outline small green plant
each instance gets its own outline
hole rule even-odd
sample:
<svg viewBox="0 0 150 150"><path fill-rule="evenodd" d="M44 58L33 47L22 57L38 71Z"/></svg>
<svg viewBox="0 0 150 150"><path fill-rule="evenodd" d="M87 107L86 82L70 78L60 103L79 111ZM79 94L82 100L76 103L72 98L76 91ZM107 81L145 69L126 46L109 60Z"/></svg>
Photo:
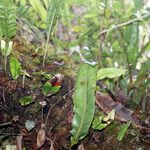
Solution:
<svg viewBox="0 0 150 150"><path fill-rule="evenodd" d="M47 13L46 24L46 29L47 37L45 51L43 58L43 67L45 64L45 62L48 50L48 42L49 44L51 34L55 24L56 24L56 22L60 16L60 13L64 6L65 0L52 0L48 7Z"/></svg>
<svg viewBox="0 0 150 150"><path fill-rule="evenodd" d="M6 71L7 67L7 58L10 54L12 50L12 46L13 42L11 41L8 42L10 43L7 43L3 40L1 40L1 51L4 58L4 71Z"/></svg>
<svg viewBox="0 0 150 150"><path fill-rule="evenodd" d="M106 116L102 114L99 115L94 117L94 119L92 123L92 128L95 130L101 130L105 128L110 124L111 124L112 120L114 120L115 116L115 110L113 110Z"/></svg>
<svg viewBox="0 0 150 150"><path fill-rule="evenodd" d="M60 90L61 86L52 86L51 83L47 82L43 85L43 91L42 91L45 96L50 96L56 93Z"/></svg>
<svg viewBox="0 0 150 150"><path fill-rule="evenodd" d="M127 130L131 124L131 122L127 122L127 123L122 125L118 134L117 139L118 141L122 141L123 137L124 137L126 132L127 132Z"/></svg>
<svg viewBox="0 0 150 150"><path fill-rule="evenodd" d="M21 72L21 64L18 60L18 59L12 56L10 59L10 68L11 74L13 79L17 79Z"/></svg>
<svg viewBox="0 0 150 150"><path fill-rule="evenodd" d="M74 115L72 123L72 127L71 134L72 134L71 139L71 146L77 144L79 140L83 139L87 134L91 125L92 124L92 128L95 130L101 130L108 126L111 123L110 120L114 120L115 110L113 110L107 115L109 116L102 116L96 117L94 120L95 105L95 100L96 82L97 80L107 78L116 78L121 76L125 74L126 70L122 69L111 68L107 68L101 69L97 71L97 67L91 65L86 63L80 65L80 67L77 74L77 80L75 86L75 91L73 97L73 102L74 106L73 111L74 111ZM94 119L93 124L92 122L93 118Z"/></svg>
<svg viewBox="0 0 150 150"><path fill-rule="evenodd" d="M13 79L16 80L19 76L20 75L24 76L23 77L22 83L22 87L24 88L25 82L25 78L26 76L29 77L31 76L25 71L27 70L23 70L21 64L16 57L12 56L11 55L10 62L10 71Z"/></svg>
<svg viewBox="0 0 150 150"><path fill-rule="evenodd" d="M23 106L26 106L34 102L34 99L30 96L26 96L24 97L23 97L19 99L19 103Z"/></svg>

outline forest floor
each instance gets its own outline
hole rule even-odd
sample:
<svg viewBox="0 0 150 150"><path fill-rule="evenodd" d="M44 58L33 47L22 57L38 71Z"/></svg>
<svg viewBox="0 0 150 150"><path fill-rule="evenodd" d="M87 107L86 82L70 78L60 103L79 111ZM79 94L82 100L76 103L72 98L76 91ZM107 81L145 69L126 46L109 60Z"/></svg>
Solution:
<svg viewBox="0 0 150 150"><path fill-rule="evenodd" d="M42 67L40 58L39 54L31 55L31 52L20 44L18 39L14 39L15 50L14 54L16 55L23 66L30 75L31 76L26 78L24 87L22 87L22 77L18 77L20 78L13 82L10 76L3 73L2 68L0 71L0 135L1 149L5 149L9 145L23 145L24 148L28 150L35 150L37 147L37 135L41 130L41 125L46 122L46 126L44 128L46 134L46 138L44 143L39 150L47 150L51 149L58 150L69 149L70 141L70 137L71 125L73 114L73 106L72 95L75 81L74 77L69 75L73 70L73 66L71 70L66 60L62 58L58 58L49 60L44 67ZM144 132L137 128L133 126L129 129L123 141L119 142L117 140L117 136L121 122L115 121L105 129L101 131L95 131L91 130L84 140L72 149L93 150L148 150L150 147L150 134ZM41 72L48 73L54 75L58 73L64 75L64 80L61 88L59 92L51 96L45 97L42 92L41 85L47 81L42 75L35 75L35 72ZM25 96L30 96L34 97L34 102L29 105L25 106L21 106L19 102L20 97L21 98ZM28 131L25 126L26 121L34 122L36 124L31 131ZM41 105L42 102L46 102L46 105ZM21 135L21 140L18 139ZM97 107L98 111L100 109Z"/></svg>

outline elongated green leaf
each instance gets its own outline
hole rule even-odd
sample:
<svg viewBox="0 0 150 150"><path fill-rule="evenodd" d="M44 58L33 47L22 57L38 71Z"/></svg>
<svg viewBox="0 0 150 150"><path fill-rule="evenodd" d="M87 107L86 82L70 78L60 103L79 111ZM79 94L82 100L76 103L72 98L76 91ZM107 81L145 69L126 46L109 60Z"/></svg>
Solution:
<svg viewBox="0 0 150 150"><path fill-rule="evenodd" d="M122 140L124 136L127 131L127 130L129 127L131 123L132 122L127 122L127 123L122 125L119 132L117 139L118 141L122 141Z"/></svg>
<svg viewBox="0 0 150 150"><path fill-rule="evenodd" d="M88 64L82 64L79 69L77 76L77 80L76 82L75 91L73 97L74 109L73 107L74 115L72 123L72 128L73 126L71 133L72 134L71 141L71 146L72 146L79 142L78 141L82 139L87 135L88 131L93 119L95 108L95 96L96 78L96 69Z"/></svg>
<svg viewBox="0 0 150 150"><path fill-rule="evenodd" d="M21 70L21 63L16 59L18 58L12 57L10 59L10 68L11 74L13 79L17 79L20 74Z"/></svg>
<svg viewBox="0 0 150 150"><path fill-rule="evenodd" d="M143 5L143 0L134 0L134 4L135 8L136 11L141 9Z"/></svg>
<svg viewBox="0 0 150 150"><path fill-rule="evenodd" d="M46 8L48 8L49 2L51 0L44 0L44 4Z"/></svg>
<svg viewBox="0 0 150 150"><path fill-rule="evenodd" d="M46 10L40 0L30 0L30 3L34 9L38 14L44 23L46 20L47 13Z"/></svg>
<svg viewBox="0 0 150 150"><path fill-rule="evenodd" d="M128 45L127 50L127 54L129 63L132 64L136 59L138 55L138 50L139 34L139 22L137 22L129 26L125 29L125 39Z"/></svg>
<svg viewBox="0 0 150 150"><path fill-rule="evenodd" d="M97 74L97 80L101 80L105 78L115 78L125 74L126 70L122 69L112 68L103 68L105 69L100 69Z"/></svg>

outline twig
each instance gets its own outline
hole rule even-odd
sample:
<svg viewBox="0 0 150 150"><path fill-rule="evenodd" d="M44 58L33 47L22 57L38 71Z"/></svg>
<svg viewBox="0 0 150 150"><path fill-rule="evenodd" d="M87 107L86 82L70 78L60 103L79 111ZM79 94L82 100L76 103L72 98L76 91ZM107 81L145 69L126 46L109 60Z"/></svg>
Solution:
<svg viewBox="0 0 150 150"><path fill-rule="evenodd" d="M50 113L53 107L58 104L61 100L60 98L59 100L50 107L46 118L45 121L45 126L46 126Z"/></svg>
<svg viewBox="0 0 150 150"><path fill-rule="evenodd" d="M5 109L1 104L0 107L1 108L5 111L7 111L5 112L11 116L13 116L10 112Z"/></svg>
<svg viewBox="0 0 150 150"><path fill-rule="evenodd" d="M3 89L2 95L3 99L3 102L6 102L5 95L4 86Z"/></svg>
<svg viewBox="0 0 150 150"><path fill-rule="evenodd" d="M147 14L140 17L141 18L136 18L131 20L117 25L109 29L106 29L100 32L99 35L99 36L105 33L109 32L113 30L115 30L122 27L130 24L135 22L140 21L150 16L150 14Z"/></svg>

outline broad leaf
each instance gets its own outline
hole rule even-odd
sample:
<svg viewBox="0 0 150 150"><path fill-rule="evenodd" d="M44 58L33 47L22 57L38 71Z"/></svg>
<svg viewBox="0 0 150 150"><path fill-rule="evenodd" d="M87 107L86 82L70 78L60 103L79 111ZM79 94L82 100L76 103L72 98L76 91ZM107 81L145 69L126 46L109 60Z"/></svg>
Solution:
<svg viewBox="0 0 150 150"><path fill-rule="evenodd" d="M43 93L45 96L49 96L56 93L60 90L61 86L52 86L51 83L47 82L46 82L43 87Z"/></svg>
<svg viewBox="0 0 150 150"><path fill-rule="evenodd" d="M13 79L17 79L20 74L21 70L21 63L17 60L18 59L12 56L10 59L10 68L11 74Z"/></svg>
<svg viewBox="0 0 150 150"><path fill-rule="evenodd" d="M121 127L118 135L117 138L118 141L122 141L123 137L124 137L126 132L127 132L127 130L129 127L131 123L132 122L127 122L127 123L122 125Z"/></svg>
<svg viewBox="0 0 150 150"><path fill-rule="evenodd" d="M28 96L24 96L26 97L23 97L19 99L19 103L23 106L24 106L28 105L34 101L32 97Z"/></svg>
<svg viewBox="0 0 150 150"><path fill-rule="evenodd" d="M126 70L122 69L112 68L103 68L105 69L100 69L97 74L97 80L101 80L105 78L114 78L119 77L125 74Z"/></svg>
<svg viewBox="0 0 150 150"><path fill-rule="evenodd" d="M78 71L77 78L74 95L73 96L73 102L74 106L73 111L74 111L74 115L72 123L72 127L73 127L71 132L72 136L71 139L71 146L72 146L78 143L78 141L82 139L87 135L88 131L93 119L95 108L95 96L96 78L96 69L90 65L88 64L82 64L79 69Z"/></svg>

